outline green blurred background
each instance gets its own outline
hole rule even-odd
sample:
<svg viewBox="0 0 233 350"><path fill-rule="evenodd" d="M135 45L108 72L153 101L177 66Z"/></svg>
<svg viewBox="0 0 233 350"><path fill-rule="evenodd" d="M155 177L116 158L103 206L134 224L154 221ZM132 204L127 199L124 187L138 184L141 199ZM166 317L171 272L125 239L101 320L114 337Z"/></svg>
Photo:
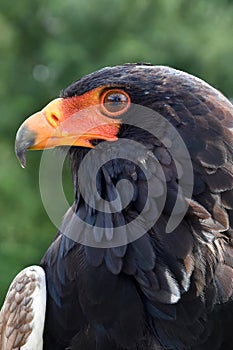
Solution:
<svg viewBox="0 0 233 350"><path fill-rule="evenodd" d="M81 76L105 66L128 62L145 61L155 64L165 64L184 70L200 77L219 89L228 97L233 97L233 0L225 0L84 0L21 0L13 3L8 0L1 0L0 11L0 190L0 304L14 275L25 266L38 263L56 233L56 229L49 220L41 202L38 179L40 152L29 152L27 170L21 170L14 153L14 139L17 128L26 117L42 107L53 98L57 97L61 89Z"/></svg>

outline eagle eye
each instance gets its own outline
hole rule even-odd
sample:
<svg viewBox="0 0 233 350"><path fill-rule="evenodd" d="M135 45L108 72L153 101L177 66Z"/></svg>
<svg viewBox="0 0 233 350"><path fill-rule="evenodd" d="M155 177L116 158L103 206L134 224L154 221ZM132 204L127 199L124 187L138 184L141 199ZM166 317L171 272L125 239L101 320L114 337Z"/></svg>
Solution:
<svg viewBox="0 0 233 350"><path fill-rule="evenodd" d="M124 91L119 89L111 89L113 90L108 90L103 93L101 97L101 107L104 113L107 115L112 117L121 115L122 114L127 111L130 105L130 98L128 94Z"/></svg>

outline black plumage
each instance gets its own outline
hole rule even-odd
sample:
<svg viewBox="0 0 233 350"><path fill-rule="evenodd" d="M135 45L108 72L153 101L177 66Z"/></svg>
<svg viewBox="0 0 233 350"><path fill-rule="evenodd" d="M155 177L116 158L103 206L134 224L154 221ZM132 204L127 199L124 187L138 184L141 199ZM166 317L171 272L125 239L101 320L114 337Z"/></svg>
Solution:
<svg viewBox="0 0 233 350"><path fill-rule="evenodd" d="M122 191L116 186L120 180L130 181L133 197L129 204L120 212L106 213L91 209L82 196L77 180L79 167L90 148L72 146L69 152L75 195L74 207L66 214L62 226L62 232L58 234L40 263L46 272L48 295L44 339L44 350L157 350L161 349L182 350L230 350L233 346L232 326L233 314L233 249L232 245L233 205L232 192L233 188L232 147L233 107L219 92L200 80L187 74L167 67L138 64L129 65L104 68L77 81L63 91L61 97L65 99L81 95L100 87L121 89L129 95L132 103L149 108L159 113L177 129L189 152L193 166L194 188L185 217L172 232L166 234L166 227L177 197L178 189L178 171L170 151L176 145L174 140L169 138L157 119L153 119L160 137L156 137L136 124L132 107L122 116L118 137L142 143L146 147L137 151L129 145L126 149L132 161L120 158L111 160L104 164L97 177L97 188L102 197L111 203L118 195L123 202L127 202L127 191ZM124 225L132 221L144 208L148 194L148 185L153 189L145 216L148 221L153 220L159 210L157 202L167 188L166 203L158 220L141 238L119 247L99 248L86 246L71 240L72 235L85 235L85 228L74 219L75 215L94 226L90 233L96 242L111 241L114 227L122 227L121 236L131 235L135 232L126 232ZM93 145L100 146L92 155L92 165L101 156L101 141L92 141ZM97 201L95 192L86 187L87 194L93 202ZM150 128L151 118L141 114L145 125ZM85 175L87 184L93 173L91 167ZM144 171L138 164L138 158L143 159ZM95 226L105 227L104 235ZM159 174L158 163L163 171L164 178Z"/></svg>

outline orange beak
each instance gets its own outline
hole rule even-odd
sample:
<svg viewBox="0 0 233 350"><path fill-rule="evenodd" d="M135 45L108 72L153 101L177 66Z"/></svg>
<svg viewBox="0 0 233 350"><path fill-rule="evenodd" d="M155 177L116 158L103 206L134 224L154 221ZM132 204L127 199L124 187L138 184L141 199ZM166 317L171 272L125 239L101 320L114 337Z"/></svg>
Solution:
<svg viewBox="0 0 233 350"><path fill-rule="evenodd" d="M76 96L69 98L59 98L54 100L39 112L28 118L20 127L17 133L15 146L16 154L22 166L26 167L26 159L25 155L27 150L40 150L62 146L80 146L93 148L90 141L96 139L110 141L116 141L120 125L120 120L110 118L102 114L99 104L99 100L97 91L93 90L81 96Z"/></svg>

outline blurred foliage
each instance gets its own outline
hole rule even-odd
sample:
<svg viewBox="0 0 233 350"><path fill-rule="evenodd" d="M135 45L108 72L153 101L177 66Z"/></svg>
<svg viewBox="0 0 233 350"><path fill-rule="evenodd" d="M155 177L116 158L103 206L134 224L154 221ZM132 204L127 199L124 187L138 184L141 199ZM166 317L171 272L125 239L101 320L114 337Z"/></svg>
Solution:
<svg viewBox="0 0 233 350"><path fill-rule="evenodd" d="M50 100L58 95L60 90L73 81L85 74L105 66L128 62L145 61L157 64L169 65L189 72L200 77L216 87L228 96L233 96L233 40L233 0L227 0L114 0L88 0L84 1L80 0L22 0L13 4L7 0L1 0L0 9L0 97L1 101L0 136L0 209L1 213L0 226L0 304L10 282L17 271L30 264L37 264L54 236L56 229L49 220L41 202L38 181L38 175L40 152L28 152L28 168L24 172L20 167L14 155L14 139L17 128L26 117L41 108Z"/></svg>

